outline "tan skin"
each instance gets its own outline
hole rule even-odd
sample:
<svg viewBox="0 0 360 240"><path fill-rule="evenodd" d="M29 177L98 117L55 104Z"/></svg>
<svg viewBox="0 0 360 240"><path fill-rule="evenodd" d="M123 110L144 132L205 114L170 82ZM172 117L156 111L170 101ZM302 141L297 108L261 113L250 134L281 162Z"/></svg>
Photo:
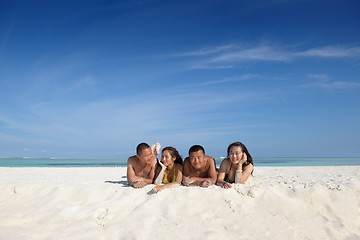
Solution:
<svg viewBox="0 0 360 240"><path fill-rule="evenodd" d="M129 157L127 165L127 180L129 184L135 188L142 188L148 184L151 184L155 175L155 170L157 161L156 156L153 152L150 147L143 150L141 153L131 157Z"/></svg>
<svg viewBox="0 0 360 240"><path fill-rule="evenodd" d="M217 179L217 185L221 186L227 189L232 187L231 182L244 184L247 180L251 174L254 168L253 164L249 164L242 170L243 165L247 162L247 155L243 151L240 146L233 146L230 150L228 158L224 159L221 164L220 167ZM225 181L225 175L228 174L229 182Z"/></svg>
<svg viewBox="0 0 360 240"><path fill-rule="evenodd" d="M199 151L190 153L189 157L184 160L183 185L188 186L194 185L196 186L207 187L211 185L215 184L217 177L216 169L214 161L212 157L205 155L203 151L199 149Z"/></svg>
<svg viewBox="0 0 360 240"><path fill-rule="evenodd" d="M177 185L180 185L182 180L183 174L182 175L183 170L183 166L180 164L175 163L176 157L173 157L168 150L164 150L162 154L162 157L157 168L156 173L157 179L156 177L155 184L159 186L157 186L153 188L154 192L158 192L168 188L170 188ZM159 185L162 181L164 174L166 174L168 180L171 182L163 185ZM176 174L176 179L174 182L173 179Z"/></svg>

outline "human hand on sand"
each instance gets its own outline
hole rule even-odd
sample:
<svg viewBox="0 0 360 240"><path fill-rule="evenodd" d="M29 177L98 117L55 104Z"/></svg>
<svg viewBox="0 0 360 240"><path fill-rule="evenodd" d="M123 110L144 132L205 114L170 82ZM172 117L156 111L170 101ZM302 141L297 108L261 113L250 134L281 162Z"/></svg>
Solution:
<svg viewBox="0 0 360 240"><path fill-rule="evenodd" d="M200 185L201 187L205 187L206 188L210 186L211 185L212 185L211 181L207 180L203 181Z"/></svg>
<svg viewBox="0 0 360 240"><path fill-rule="evenodd" d="M134 188L142 188L146 186L147 184L143 181L138 181L133 183Z"/></svg>
<svg viewBox="0 0 360 240"><path fill-rule="evenodd" d="M156 186L151 190L155 192L153 193L158 193L159 192L163 189L162 186Z"/></svg>
<svg viewBox="0 0 360 240"><path fill-rule="evenodd" d="M135 188L142 188L147 185L143 178L141 177L135 176L131 178L130 181L132 182L132 186Z"/></svg>
<svg viewBox="0 0 360 240"><path fill-rule="evenodd" d="M183 182L182 182L184 186L190 186L190 184L191 184L196 180L194 180L190 177L184 177L184 178Z"/></svg>
<svg viewBox="0 0 360 240"><path fill-rule="evenodd" d="M134 183L136 182L143 181L143 178L138 176L134 176L129 180Z"/></svg>
<svg viewBox="0 0 360 240"><path fill-rule="evenodd" d="M224 182L222 186L223 188L227 189L232 188L232 185L229 183L228 182Z"/></svg>

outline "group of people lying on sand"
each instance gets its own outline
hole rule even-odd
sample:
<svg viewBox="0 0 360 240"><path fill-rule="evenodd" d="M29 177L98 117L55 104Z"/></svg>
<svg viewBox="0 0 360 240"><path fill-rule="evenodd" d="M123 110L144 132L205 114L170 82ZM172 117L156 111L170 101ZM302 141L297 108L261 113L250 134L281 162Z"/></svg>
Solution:
<svg viewBox="0 0 360 240"><path fill-rule="evenodd" d="M205 155L205 149L200 145L193 145L189 150L189 156L183 160L176 148L170 146L162 149L161 154L161 160L158 161L157 156L160 152L160 144L158 143L151 147L146 143L140 143L136 149L136 155L128 158L127 169L127 180L129 184L135 188L141 188L149 184L153 184L157 185L151 191L158 192L164 189L172 187L176 185L193 186L207 187L216 184L225 188L231 188L233 183L245 183L254 170L254 166L252 158L245 145L240 142L234 142L228 146L227 153L227 158L223 159L219 168L217 171L214 157Z"/></svg>

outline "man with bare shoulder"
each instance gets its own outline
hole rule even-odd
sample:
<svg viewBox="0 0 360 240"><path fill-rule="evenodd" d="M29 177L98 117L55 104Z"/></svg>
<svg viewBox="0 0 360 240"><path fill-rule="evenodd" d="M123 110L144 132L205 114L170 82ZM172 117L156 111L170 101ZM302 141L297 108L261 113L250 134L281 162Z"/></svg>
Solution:
<svg viewBox="0 0 360 240"><path fill-rule="evenodd" d="M152 184L155 175L155 171L157 162L156 154L157 156L160 146L160 144L156 144L153 150L147 143L140 143L136 149L136 155L128 158L127 167L127 180L129 184L135 188L142 188L148 184Z"/></svg>
<svg viewBox="0 0 360 240"><path fill-rule="evenodd" d="M199 145L193 145L189 150L189 156L184 160L183 177L183 185L188 186L192 185L196 186L207 187L216 183L217 175L215 161L213 157L205 155L205 151L203 147Z"/></svg>

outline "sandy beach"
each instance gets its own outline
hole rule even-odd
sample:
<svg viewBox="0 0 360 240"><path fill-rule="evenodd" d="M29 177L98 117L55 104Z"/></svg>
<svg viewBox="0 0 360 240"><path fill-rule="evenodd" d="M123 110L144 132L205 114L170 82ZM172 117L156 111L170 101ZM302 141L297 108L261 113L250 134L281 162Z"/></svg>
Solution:
<svg viewBox="0 0 360 240"><path fill-rule="evenodd" d="M142 189L133 189L126 184L126 168L0 168L0 239L135 239L276 239L342 239L350 240L360 239L360 166L347 167L256 167L254 174L245 185L233 185L233 189L223 189L217 186L206 188L182 186L166 190L156 194L148 194L154 185L149 185Z"/></svg>

